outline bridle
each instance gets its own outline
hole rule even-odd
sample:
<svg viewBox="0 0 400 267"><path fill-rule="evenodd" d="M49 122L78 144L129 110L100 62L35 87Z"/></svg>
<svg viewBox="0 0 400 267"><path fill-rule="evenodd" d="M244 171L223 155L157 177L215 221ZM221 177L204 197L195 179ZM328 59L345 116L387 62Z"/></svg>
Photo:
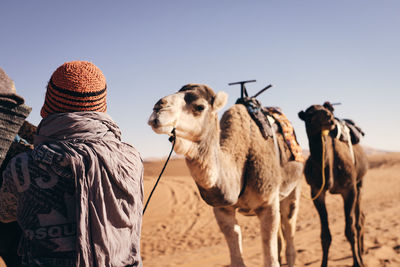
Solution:
<svg viewBox="0 0 400 267"><path fill-rule="evenodd" d="M312 201L316 200L319 197L323 190L325 186L326 181L325 174L325 155L326 151L325 137L328 136L329 132L329 130L322 130L321 132L322 150L322 163L321 161L322 167L321 165L322 184L319 190L316 195L311 198Z"/></svg>
<svg viewBox="0 0 400 267"><path fill-rule="evenodd" d="M173 128L171 132L171 137L170 135L169 140L172 144L171 150L165 163L154 186L147 200L143 210L143 214L144 214L151 198L158 184L165 169L173 152L176 141L176 135L175 128Z"/></svg>

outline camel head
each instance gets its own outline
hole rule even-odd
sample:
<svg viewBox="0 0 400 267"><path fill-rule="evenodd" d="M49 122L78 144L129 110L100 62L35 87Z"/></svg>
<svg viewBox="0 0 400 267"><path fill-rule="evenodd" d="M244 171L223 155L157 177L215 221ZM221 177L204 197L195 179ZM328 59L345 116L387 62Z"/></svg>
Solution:
<svg viewBox="0 0 400 267"><path fill-rule="evenodd" d="M217 112L224 107L227 101L227 94L224 92L215 93L209 86L201 84L187 84L174 94L169 95L162 98L154 105L153 111L149 119L148 123L157 134L171 134L171 131L175 128L176 137L175 152L188 157L192 156L197 151L199 143L209 135L211 129L218 129L218 116Z"/></svg>
<svg viewBox="0 0 400 267"><path fill-rule="evenodd" d="M306 126L307 133L312 134L310 135L318 134L325 130L333 130L335 127L335 121L333 113L334 109L332 105L328 102L326 102L322 105L313 105L309 107L306 111L300 111L298 114L299 118L305 122Z"/></svg>

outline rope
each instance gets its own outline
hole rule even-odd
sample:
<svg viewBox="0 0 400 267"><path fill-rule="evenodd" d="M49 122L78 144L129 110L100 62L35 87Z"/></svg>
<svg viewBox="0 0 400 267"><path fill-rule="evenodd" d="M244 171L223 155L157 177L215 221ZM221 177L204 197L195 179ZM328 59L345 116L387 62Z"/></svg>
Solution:
<svg viewBox="0 0 400 267"><path fill-rule="evenodd" d="M312 201L316 200L319 197L323 190L325 186L326 179L325 178L325 137L329 134L329 130L324 130L321 132L322 150L322 183L321 187L318 192L315 196L311 198Z"/></svg>
<svg viewBox="0 0 400 267"><path fill-rule="evenodd" d="M143 216L145 212L151 198L159 182L164 171L171 156L175 145L176 139L176 137L175 128L171 131L172 136L170 136L169 141L173 142L172 143L172 145L171 150L159 176L148 198L144 207L143 212Z"/></svg>

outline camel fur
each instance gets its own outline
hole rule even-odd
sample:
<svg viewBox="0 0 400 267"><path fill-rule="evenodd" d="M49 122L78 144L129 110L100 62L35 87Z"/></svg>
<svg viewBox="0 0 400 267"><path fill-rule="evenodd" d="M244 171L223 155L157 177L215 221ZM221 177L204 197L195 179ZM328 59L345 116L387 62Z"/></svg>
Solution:
<svg viewBox="0 0 400 267"><path fill-rule="evenodd" d="M368 167L368 163L366 155L360 145L352 145L354 153L355 163L353 160L348 142L343 142L333 136L332 132L337 128L333 114L334 108L329 102L325 102L324 105L312 105L305 111L301 111L298 115L305 123L309 144L310 152L310 156L306 162L304 171L307 183L311 186L311 195L316 198L313 202L320 216L321 228L321 240L323 252L322 266L328 266L328 253L332 238L329 228L325 199L327 192L334 194L341 194L344 201L344 208L346 221L345 234L351 246L353 257L353 266L364 266L362 256L364 249L364 225L365 217L361 207L361 197L362 181ZM317 195L322 186L322 161L326 162L324 170L326 182L318 198ZM325 157L322 159L323 144L322 140L324 140L325 146ZM331 132L326 136L321 137L321 133L325 130Z"/></svg>
<svg viewBox="0 0 400 267"><path fill-rule="evenodd" d="M226 239L230 253L231 266L245 266L242 255L241 231L235 216L237 211L247 215L257 215L260 221L264 262L264 266L280 266L278 258L278 230L281 222L283 236L286 242L286 259L289 266L294 266L295 258L294 238L297 214L299 207L300 185L303 169L303 163L292 160L290 152L281 135L277 135L280 149L280 157L275 148L272 138L264 139L257 125L251 118L245 106L240 104L233 105L224 113L219 123L217 112L226 104L227 94L223 92L215 93L208 85L196 84L188 84L176 93L160 99L155 105L148 123L157 134L170 134L175 127L176 136L175 153L185 155L186 163L204 201L212 207L218 224Z"/></svg>

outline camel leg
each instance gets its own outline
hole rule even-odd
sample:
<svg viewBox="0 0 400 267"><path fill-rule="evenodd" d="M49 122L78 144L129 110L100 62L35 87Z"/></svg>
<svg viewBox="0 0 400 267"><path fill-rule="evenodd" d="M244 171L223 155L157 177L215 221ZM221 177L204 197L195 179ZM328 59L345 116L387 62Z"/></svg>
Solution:
<svg viewBox="0 0 400 267"><path fill-rule="evenodd" d="M282 226L278 228L278 260L280 265L282 265L282 260L281 256L284 245L284 239L282 230Z"/></svg>
<svg viewBox="0 0 400 267"><path fill-rule="evenodd" d="M299 184L288 197L281 201L280 212L281 210L281 225L284 238L286 242L286 251L285 251L287 263L289 267L293 267L295 263L296 253L294 243L294 237L296 229L296 224L299 207L299 203L301 188Z"/></svg>
<svg viewBox="0 0 400 267"><path fill-rule="evenodd" d="M356 225L358 241L358 248L360 257L362 257L362 256L364 252L364 233L365 215L361 208L361 197L362 181L361 181L357 183L357 199L355 208L356 214Z"/></svg>
<svg viewBox="0 0 400 267"><path fill-rule="evenodd" d="M241 267L245 266L242 256L242 239L240 227L238 224L235 216L236 212L234 208L228 207L214 207L213 211L218 224L220 228L224 235L228 245L230 253L231 267Z"/></svg>
<svg viewBox="0 0 400 267"><path fill-rule="evenodd" d="M314 205L316 208L319 214L321 226L321 241L323 252L323 257L321 265L321 267L326 267L328 263L328 254L332 239L331 234L329 228L328 216L325 201L325 197L326 191L323 191L318 198L313 201ZM318 193L319 189L320 188L312 188L312 196L316 195Z"/></svg>
<svg viewBox="0 0 400 267"><path fill-rule="evenodd" d="M361 256L359 252L358 238L356 226L356 206L358 197L356 188L353 188L342 194L344 201L345 214L346 222L345 234L347 239L351 245L353 257L353 267L360 266L364 266L362 260Z"/></svg>
<svg viewBox="0 0 400 267"><path fill-rule="evenodd" d="M278 259L278 230L280 225L280 221L279 200L277 195L269 206L262 207L257 209L256 212L257 215L260 220L261 233L264 256L264 267L279 267L280 265Z"/></svg>

